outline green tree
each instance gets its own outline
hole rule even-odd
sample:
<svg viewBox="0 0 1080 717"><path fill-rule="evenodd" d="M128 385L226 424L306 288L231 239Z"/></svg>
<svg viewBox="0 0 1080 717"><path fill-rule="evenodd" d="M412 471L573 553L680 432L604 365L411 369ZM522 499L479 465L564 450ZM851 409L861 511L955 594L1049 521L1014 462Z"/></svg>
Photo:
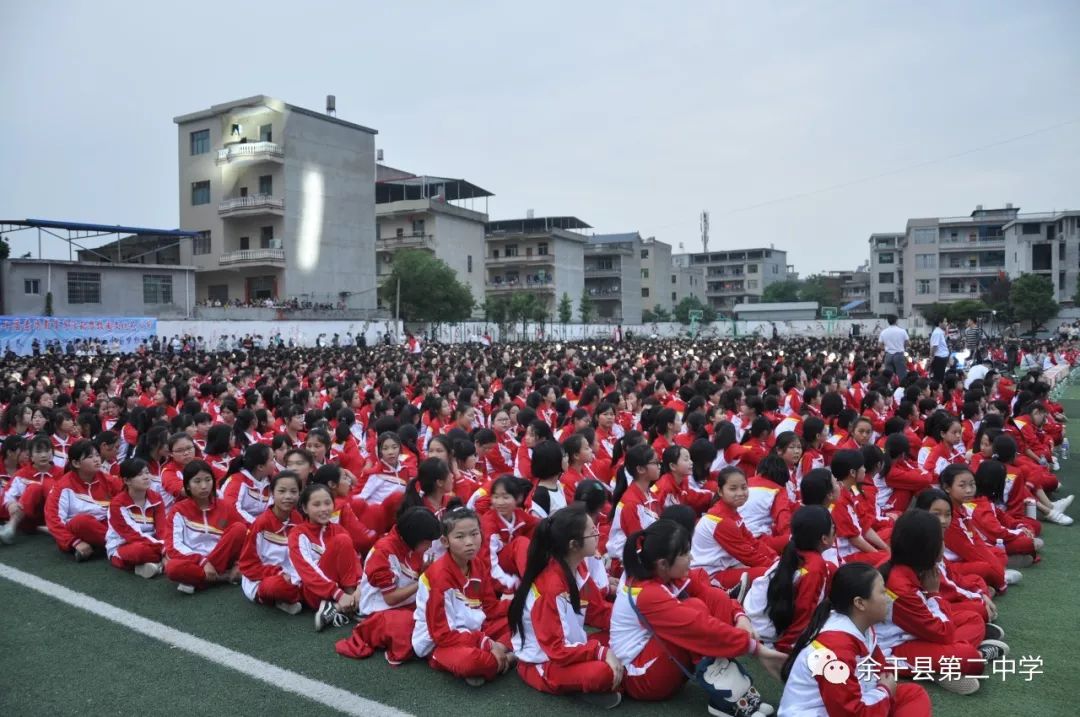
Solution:
<svg viewBox="0 0 1080 717"><path fill-rule="evenodd" d="M839 282L833 281L822 275L812 275L805 280L799 290L799 300L806 302L817 302L820 307L828 306L838 307L842 304Z"/></svg>
<svg viewBox="0 0 1080 717"><path fill-rule="evenodd" d="M766 286L762 294L761 303L797 302L800 298L800 287L798 281L786 280L788 281L775 282Z"/></svg>
<svg viewBox="0 0 1080 717"><path fill-rule="evenodd" d="M457 280L456 273L444 262L423 250L405 250L394 253L393 269L380 291L380 297L393 308L398 300L397 292L400 279L400 307L397 307L403 320L435 323L461 321L469 318L475 303L468 285Z"/></svg>
<svg viewBox="0 0 1080 717"><path fill-rule="evenodd" d="M511 322L509 316L509 300L505 297L494 297L488 296L483 305L483 309L486 320L493 322L499 327L500 333L500 337L505 337L509 330Z"/></svg>
<svg viewBox="0 0 1080 717"><path fill-rule="evenodd" d="M657 304L651 309L644 309L642 315L642 323L667 322L671 321L671 313L661 305Z"/></svg>
<svg viewBox="0 0 1080 717"><path fill-rule="evenodd" d="M703 303L695 296L686 296L675 306L673 314L676 321L685 325L690 324L690 312L696 310L703 311L702 316L701 323L708 324L716 320L716 311L711 307Z"/></svg>
<svg viewBox="0 0 1080 717"><path fill-rule="evenodd" d="M582 295L579 304L579 315L582 323L588 323L592 320L594 312L594 304L587 291L583 289Z"/></svg>
<svg viewBox="0 0 1080 717"><path fill-rule="evenodd" d="M941 318L948 318L950 308L948 304L937 302L919 307L918 310L930 326L935 326L940 322Z"/></svg>
<svg viewBox="0 0 1080 717"><path fill-rule="evenodd" d="M564 292L559 302L558 308L557 310L560 323L565 324L569 323L572 319L573 312L572 301L568 294Z"/></svg>
<svg viewBox="0 0 1080 717"><path fill-rule="evenodd" d="M1015 320L1022 322L1026 321L1031 323L1031 330L1036 331L1059 313L1060 306L1055 299L1055 287L1051 280L1044 276L1036 274L1025 274L1013 281L1010 293L1010 298L1014 311Z"/></svg>
<svg viewBox="0 0 1080 717"><path fill-rule="evenodd" d="M509 319L511 323L521 322L523 331L527 334L529 322L536 321L541 322L547 320L547 311L543 304L535 294L523 292L512 294L508 309Z"/></svg>
<svg viewBox="0 0 1080 717"><path fill-rule="evenodd" d="M976 317L987 310L986 304L980 300L965 299L947 305L947 316L950 323L961 324L965 322L969 318Z"/></svg>
<svg viewBox="0 0 1080 717"><path fill-rule="evenodd" d="M1002 274L989 284L981 299L989 309L996 312L996 322L1010 324L1015 321L1010 297L1012 283L1006 275Z"/></svg>

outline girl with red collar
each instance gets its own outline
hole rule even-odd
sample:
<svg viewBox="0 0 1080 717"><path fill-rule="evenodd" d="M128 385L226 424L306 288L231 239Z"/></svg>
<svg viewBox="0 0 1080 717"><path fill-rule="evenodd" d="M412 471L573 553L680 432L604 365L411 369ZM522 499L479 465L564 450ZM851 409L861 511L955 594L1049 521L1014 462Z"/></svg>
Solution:
<svg viewBox="0 0 1080 717"><path fill-rule="evenodd" d="M802 423L802 439L801 443L802 455L799 464L799 474L803 475L816 468L825 467L825 459L821 448L827 437L825 423L821 418L809 416Z"/></svg>
<svg viewBox="0 0 1080 717"><path fill-rule="evenodd" d="M502 475L514 473L514 464L518 449L518 442L514 438L510 430L512 424L508 411L503 408L498 408L492 414L491 424L495 437L495 444L486 455L489 477L498 477Z"/></svg>
<svg viewBox="0 0 1080 717"><path fill-rule="evenodd" d="M411 474L400 459L401 441L395 432L385 432L379 436L377 445L379 461L376 465L366 471L360 481L360 487L352 489L358 492L358 497L366 503L367 509L363 518L366 523L380 533L386 532L388 525L382 503L392 496L403 493Z"/></svg>
<svg viewBox="0 0 1080 717"><path fill-rule="evenodd" d="M446 510L461 504L453 492L453 474L447 463L439 457L432 457L421 462L414 478L410 479L403 493L393 495L383 503L387 524L393 525L400 511L410 507L422 507L433 513L440 520ZM440 555L436 546L435 558Z"/></svg>
<svg viewBox="0 0 1080 717"><path fill-rule="evenodd" d="M14 540L17 529L21 528L24 533L32 532L45 522L45 504L55 482L64 475L63 470L53 464L53 447L48 435L37 435L29 443L30 464L17 471L8 485L3 497L9 522L0 530L0 542L11 544Z"/></svg>
<svg viewBox="0 0 1080 717"><path fill-rule="evenodd" d="M491 484L490 508L481 518L481 527L484 543L480 553L490 567L492 577L496 582L496 590L505 593L512 592L519 585L519 577L523 573L530 538L539 518L531 512L524 509L523 504L528 496L528 488L523 479L512 476L502 476Z"/></svg>
<svg viewBox="0 0 1080 717"><path fill-rule="evenodd" d="M569 437L562 445L567 462L567 467L560 479L567 505L573 501L573 496L577 486L582 480L588 479L593 480L597 479L590 466L594 461L593 451L585 435L578 433Z"/></svg>
<svg viewBox="0 0 1080 717"><path fill-rule="evenodd" d="M778 553L789 542L790 534L791 506L788 499L787 488L790 483L790 476L787 466L779 456L773 454L765 457L759 465L758 470L748 480L748 500L737 510L747 528L754 537L763 540Z"/></svg>
<svg viewBox="0 0 1080 717"><path fill-rule="evenodd" d="M162 558L164 554L167 519L165 504L160 495L149 489L151 477L145 462L139 459L128 459L121 464L120 475L125 489L114 496L110 504L106 537L106 552L112 565L122 570L133 570L136 575L149 579L163 572Z"/></svg>
<svg viewBox="0 0 1080 717"><path fill-rule="evenodd" d="M285 410L283 417L283 421L282 432L291 447L302 447L306 444L305 421L305 414L302 407L294 404Z"/></svg>
<svg viewBox="0 0 1080 717"><path fill-rule="evenodd" d="M9 435L3 439L2 445L0 445L0 520L8 520L9 516L7 510L4 494L19 469L27 462L29 457L26 439L19 435Z"/></svg>
<svg viewBox="0 0 1080 717"><path fill-rule="evenodd" d="M923 468L937 478L948 465L966 464L968 460L968 454L962 441L962 422L954 416L938 419L929 434L936 442L922 463Z"/></svg>
<svg viewBox="0 0 1080 717"><path fill-rule="evenodd" d="M972 524L970 514L964 503L970 503L975 495L975 479L970 469L965 465L950 465L942 473L940 480L942 489L952 500L952 522L945 533L945 559L952 563L956 572L962 575L978 575L1000 594L1010 585L1019 582L1022 576L1017 570L1007 569L1007 558L1004 549L989 545L984 537Z"/></svg>
<svg viewBox="0 0 1080 717"><path fill-rule="evenodd" d="M169 460L161 469L161 498L166 501L166 508L184 497L182 472L184 467L196 458L196 449L193 440L185 433L176 433L169 437L167 444Z"/></svg>
<svg viewBox="0 0 1080 717"><path fill-rule="evenodd" d="M657 520L662 507L651 487L659 478L659 461L650 445L640 444L627 451L624 469L617 473L615 492L612 497L611 528L608 539L607 553L611 561L610 571L613 576L621 573L621 555L628 535L640 531Z"/></svg>
<svg viewBox="0 0 1080 717"><path fill-rule="evenodd" d="M331 521L343 527L350 536L354 548L358 555L363 556L381 535L367 525L362 518L367 518L366 504L352 495L353 475L334 464L328 464L315 471L308 482L325 484L334 496L334 510L331 517Z"/></svg>
<svg viewBox="0 0 1080 717"><path fill-rule="evenodd" d="M299 505L305 519L293 527L288 536L290 561L299 575L303 602L315 609L315 628L318 632L328 626L340 627L348 623L350 615L356 612L358 603L357 586L359 582L359 561L348 532L341 526L333 522L334 496L328 486L313 481L302 492Z"/></svg>
<svg viewBox="0 0 1080 717"><path fill-rule="evenodd" d="M455 508L443 517L441 542L446 552L420 575L411 644L417 657L428 660L430 666L463 679L471 686L480 686L512 668L516 660L511 651L509 629L506 617L509 602L497 598L493 581L487 574L480 553L482 536L477 515L467 508Z"/></svg>
<svg viewBox="0 0 1080 717"><path fill-rule="evenodd" d="M241 585L245 597L254 603L271 604L291 615L297 614L302 610L300 578L290 559L288 549L288 535L292 528L303 519L296 509L301 491L300 477L287 469L275 475L270 484L272 499L271 507L258 516L249 531L237 565L242 576Z"/></svg>
<svg viewBox="0 0 1080 717"><path fill-rule="evenodd" d="M101 464L99 456L91 441L85 439L74 442L68 451L69 469L53 486L45 503L45 522L60 551L73 553L77 562L81 562L91 557L95 549L105 549L108 514L112 498L124 489L118 480L100 470Z"/></svg>
<svg viewBox="0 0 1080 717"><path fill-rule="evenodd" d="M898 433L887 436L884 451L890 463L887 473L875 475L876 501L880 511L893 515L899 515L905 511L913 497L922 491L934 485L934 476L914 462L910 457L910 446L907 438L904 434Z"/></svg>
<svg viewBox="0 0 1080 717"><path fill-rule="evenodd" d="M478 468L478 457L476 447L472 441L460 440L453 442L451 455L453 459L452 463L454 471L454 493L463 503L467 503L478 490L484 485L485 481L483 474Z"/></svg>
<svg viewBox="0 0 1080 717"><path fill-rule="evenodd" d="M55 413L52 420L52 429L51 439L54 450L54 464L63 469L67 465L69 448L77 439L74 434L76 429L74 419L69 412L62 410Z"/></svg>
<svg viewBox="0 0 1080 717"><path fill-rule="evenodd" d="M615 444L619 437L616 433L616 415L614 406L607 402L601 402L597 407L596 413L594 414L596 451L592 465L596 477L604 483L610 481L613 468L613 455Z"/></svg>
<svg viewBox="0 0 1080 717"><path fill-rule="evenodd" d="M535 418L531 409L522 409L518 415L519 420L525 420L525 428L522 438L517 450L513 474L525 478L535 483L536 479L532 469L532 458L533 450L541 441L553 440L552 432L545 422Z"/></svg>
<svg viewBox="0 0 1080 717"><path fill-rule="evenodd" d="M737 510L747 502L749 490L745 475L738 468L728 467L721 471L717 480L719 499L697 524L692 541L692 567L704 569L718 586L724 589L731 589L745 580L751 581L761 576L776 559L776 553L765 541L755 538L750 532Z"/></svg>
<svg viewBox="0 0 1080 717"><path fill-rule="evenodd" d="M660 456L668 447L672 445L675 437L681 428L681 421L674 408L662 408L656 414L652 425L649 430L649 435L653 449Z"/></svg>
<svg viewBox="0 0 1080 717"><path fill-rule="evenodd" d="M599 532L582 506L572 506L550 515L538 524L530 544L526 569L508 610L519 674L529 686L548 694L578 694L590 703L609 708L620 703L619 687L624 670L615 655L605 646L606 633L586 633L585 624L605 630L609 627L609 612L602 609L603 599L592 582L578 570L587 557L596 553Z"/></svg>
<svg viewBox="0 0 1080 717"><path fill-rule="evenodd" d="M975 472L976 492L973 505L965 504L977 529L989 540L1004 548L1009 559L1007 566L1017 568L1026 567L1039 560L1038 552L1043 546L1043 541L1024 523L1010 516L1004 509L1004 494L1007 477L1007 467L998 460L988 460L982 462Z"/></svg>
<svg viewBox="0 0 1080 717"><path fill-rule="evenodd" d="M366 557L359 593L358 613L360 620L351 637L338 642L335 647L338 654L357 659L369 657L377 649L384 649L387 662L395 666L413 657L411 638L414 625L413 619L419 575L431 565L430 548L440 535L440 521L429 511L419 507L404 509L389 533L378 540Z"/></svg>

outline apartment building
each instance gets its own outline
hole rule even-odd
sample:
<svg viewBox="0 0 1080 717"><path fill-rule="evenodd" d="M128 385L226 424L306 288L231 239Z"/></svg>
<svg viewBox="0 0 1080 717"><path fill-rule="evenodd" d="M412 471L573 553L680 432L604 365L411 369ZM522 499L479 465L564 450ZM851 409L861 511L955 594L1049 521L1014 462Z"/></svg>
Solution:
<svg viewBox="0 0 1080 717"><path fill-rule="evenodd" d="M564 293L570 297L576 319L580 300L584 287L584 249L589 237L577 231L592 227L576 217L528 217L524 218L489 221L486 226L486 252L485 259L486 285L485 290L488 297L510 296L516 293L527 292L536 295L550 316L555 317L558 303Z"/></svg>
<svg viewBox="0 0 1080 717"><path fill-rule="evenodd" d="M600 321L635 324L640 323L645 300L642 283L645 272L640 259L643 241L638 232L612 234L597 234L589 236L583 250L584 262L584 290L595 307L595 316Z"/></svg>
<svg viewBox="0 0 1080 717"><path fill-rule="evenodd" d="M641 295L642 309L654 310L658 306L669 312L687 296L693 296L706 303L704 267L690 267L673 260L672 248L669 244L650 237L643 240L640 252L641 262Z"/></svg>
<svg viewBox="0 0 1080 717"><path fill-rule="evenodd" d="M855 270L838 270L828 271L822 274L826 284L839 298L839 310L850 315L866 315L870 313L871 309L869 301L871 281L869 270L869 262Z"/></svg>
<svg viewBox="0 0 1080 717"><path fill-rule="evenodd" d="M326 113L298 107L262 94L173 118L178 130L180 225L202 233L182 249L181 263L196 265L196 291L198 301L289 299L342 305L356 309L372 309L376 306L375 261L375 130L335 117L330 97Z"/></svg>
<svg viewBox="0 0 1080 717"><path fill-rule="evenodd" d="M474 317L482 318L485 295L485 231L487 220L487 199L492 193L465 180L418 175L378 164L375 189L376 237L376 281L380 288L392 271L394 253L406 249L417 249L429 252L452 268L460 281L469 286L474 300Z"/></svg>
<svg viewBox="0 0 1080 717"><path fill-rule="evenodd" d="M905 235L901 233L875 233L870 236L869 241L870 246L869 299L871 312L876 316L901 315L904 303L903 278L903 246Z"/></svg>
<svg viewBox="0 0 1080 717"><path fill-rule="evenodd" d="M788 280L790 271L786 258L786 252L771 247L764 248L741 249L715 252L675 255L672 260L680 266L704 270L705 280L705 297L712 308L722 311L731 312L737 303L758 303L766 286L773 283Z"/></svg>
<svg viewBox="0 0 1080 717"><path fill-rule="evenodd" d="M1080 209L1044 213L1020 214L1002 228L1005 245L1005 270L1009 276L1014 278L1027 273L1035 273L1046 277L1053 282L1058 302L1072 302L1077 290L1080 267Z"/></svg>

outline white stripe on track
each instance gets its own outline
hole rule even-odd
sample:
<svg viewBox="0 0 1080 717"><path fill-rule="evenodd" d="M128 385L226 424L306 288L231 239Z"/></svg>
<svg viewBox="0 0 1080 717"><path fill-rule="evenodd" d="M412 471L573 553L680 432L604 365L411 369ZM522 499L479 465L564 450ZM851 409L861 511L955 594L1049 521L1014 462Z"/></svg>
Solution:
<svg viewBox="0 0 1080 717"><path fill-rule="evenodd" d="M97 616L215 663L282 690L323 705L344 714L360 717L413 717L407 713L341 689L197 637L98 600L92 597L0 563L0 577Z"/></svg>

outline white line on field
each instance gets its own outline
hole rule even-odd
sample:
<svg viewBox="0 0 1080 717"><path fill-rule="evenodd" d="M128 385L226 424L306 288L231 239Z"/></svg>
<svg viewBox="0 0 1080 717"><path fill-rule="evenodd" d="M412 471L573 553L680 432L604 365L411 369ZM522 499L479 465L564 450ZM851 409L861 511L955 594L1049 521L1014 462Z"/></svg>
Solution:
<svg viewBox="0 0 1080 717"><path fill-rule="evenodd" d="M116 607L89 596L0 563L0 576L25 587L123 626L127 628L243 674L279 689L318 703L345 714L360 717L413 717L407 713L266 662Z"/></svg>

